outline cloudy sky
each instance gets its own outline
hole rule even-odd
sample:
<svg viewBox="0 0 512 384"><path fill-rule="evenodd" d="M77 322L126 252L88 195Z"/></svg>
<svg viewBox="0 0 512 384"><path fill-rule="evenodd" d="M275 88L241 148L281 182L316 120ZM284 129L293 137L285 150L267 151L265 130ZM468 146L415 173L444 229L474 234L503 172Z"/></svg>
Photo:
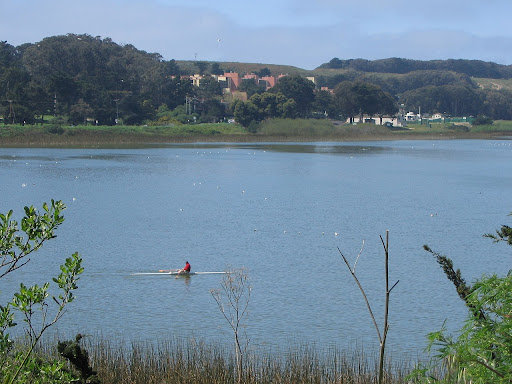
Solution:
<svg viewBox="0 0 512 384"><path fill-rule="evenodd" d="M107 37L120 44L131 44L141 50L160 53L164 59L250 62L293 65L306 69L312 69L334 57L342 59L361 58L372 60L393 57L424 60L439 59L476 59L512 65L512 0L239 0L0 0L1 19L0 26L0 40L15 46L25 43L35 43L46 37L71 33Z"/></svg>

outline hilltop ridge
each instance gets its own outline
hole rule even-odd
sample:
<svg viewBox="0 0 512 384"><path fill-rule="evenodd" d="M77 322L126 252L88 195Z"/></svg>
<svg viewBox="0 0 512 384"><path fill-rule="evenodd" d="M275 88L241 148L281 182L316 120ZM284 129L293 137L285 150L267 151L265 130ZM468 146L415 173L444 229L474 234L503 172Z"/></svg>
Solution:
<svg viewBox="0 0 512 384"><path fill-rule="evenodd" d="M426 61L395 58L376 60L334 58L312 70L282 64L175 60L167 60L157 53L148 53L129 44L118 44L110 39L97 36L69 34L44 38L41 42L23 44L16 47L0 40L0 114L4 121L32 124L46 115L60 116L64 122L104 125L162 123L215 122L234 117L235 101L245 102L255 95L269 90L283 74L299 78L307 77L314 83L308 97L309 106L317 116L339 116L338 105L333 97L334 89L342 84L355 83L384 92L409 111L456 116L473 116L484 115L496 120L512 120L512 66L476 60L440 60ZM284 91L283 86L276 90L297 103L301 96L294 87ZM271 84L265 84L265 77L274 78Z"/></svg>

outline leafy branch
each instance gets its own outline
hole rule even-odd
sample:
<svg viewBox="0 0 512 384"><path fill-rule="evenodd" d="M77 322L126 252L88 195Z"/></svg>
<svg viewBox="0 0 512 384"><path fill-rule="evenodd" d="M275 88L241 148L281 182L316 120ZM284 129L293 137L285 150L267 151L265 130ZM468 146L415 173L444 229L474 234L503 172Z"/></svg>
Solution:
<svg viewBox="0 0 512 384"><path fill-rule="evenodd" d="M62 292L58 297L53 296L52 299L58 306L57 310L52 320L47 321L48 309L49 304L47 303L49 283L45 283L41 288L36 285L27 288L23 283L21 283L19 292L14 294L14 298L10 304L13 308L21 312L25 316L24 320L27 324L27 331L31 341L30 347L11 382L12 384L25 365L34 348L41 338L46 330L52 326L62 317L65 312L65 307L74 300L73 291L78 288L77 283L79 276L83 271L81 264L82 260L78 255L78 253L74 253L71 257L66 259L65 264L60 266L61 272L58 277L53 279L58 285ZM39 329L36 330L33 317L34 313L34 307L38 308L41 314L41 323Z"/></svg>
<svg viewBox="0 0 512 384"><path fill-rule="evenodd" d="M29 257L32 252L36 251L42 246L44 242L55 237L55 231L64 221L61 211L65 209L65 205L60 201L51 200L51 206L44 202L43 207L44 213L41 215L33 206L24 208L25 214L21 222L21 230L27 235L26 239L22 236L18 235L19 230L18 226L18 222L12 219L13 211L11 210L5 215L0 213L0 278L25 265L30 261Z"/></svg>
<svg viewBox="0 0 512 384"><path fill-rule="evenodd" d="M35 285L28 287L21 283L11 302L4 306L0 306L0 371L5 383L14 383L27 365L34 348L47 330L62 318L65 312L67 305L74 300L73 291L78 288L79 275L83 272L82 260L76 251L72 256L66 259L64 264L60 266L60 274L53 280L60 290L60 295L49 298L49 291L50 283L46 282L41 286ZM39 249L48 240L56 237L55 231L64 221L61 211L65 209L65 205L60 201L51 200L51 205L44 203L43 208L44 212L40 214L33 206L24 208L25 214L21 221L21 230L26 236L19 235L20 230L16 221L12 219L13 211L11 210L6 214L0 214L0 278L26 265L30 260L30 255ZM11 309L21 312L26 326L25 330L30 340L28 351L16 354L12 359L15 363L12 367L8 363L9 355L12 349L13 343L10 339L7 330L17 325L14 320L14 314ZM52 318L49 313L51 302L57 305ZM39 324L35 318L38 312L41 316ZM15 368L13 373L10 368Z"/></svg>

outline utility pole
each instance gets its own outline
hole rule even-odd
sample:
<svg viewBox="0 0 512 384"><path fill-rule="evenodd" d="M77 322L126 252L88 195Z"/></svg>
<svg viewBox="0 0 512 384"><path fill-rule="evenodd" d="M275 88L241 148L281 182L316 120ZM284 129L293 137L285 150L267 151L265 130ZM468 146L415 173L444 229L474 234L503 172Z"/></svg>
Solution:
<svg viewBox="0 0 512 384"><path fill-rule="evenodd" d="M9 117L11 117L11 123L14 124L15 124L15 119L14 110L12 106L13 100L7 100L9 103Z"/></svg>
<svg viewBox="0 0 512 384"><path fill-rule="evenodd" d="M116 121L115 119L116 126L118 124L119 120L119 114L118 103L119 99L114 99L114 100L116 104Z"/></svg>

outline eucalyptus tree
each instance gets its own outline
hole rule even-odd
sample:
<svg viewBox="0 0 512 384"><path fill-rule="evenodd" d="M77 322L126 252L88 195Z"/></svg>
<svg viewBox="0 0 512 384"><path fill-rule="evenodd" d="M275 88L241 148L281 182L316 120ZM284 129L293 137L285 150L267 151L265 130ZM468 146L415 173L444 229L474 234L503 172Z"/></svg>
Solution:
<svg viewBox="0 0 512 384"><path fill-rule="evenodd" d="M297 113L299 117L307 117L311 111L311 107L315 99L314 91L315 87L313 82L299 75L295 75L291 76L285 76L280 78L275 86L269 91L275 93L281 93L288 99L293 99L297 106Z"/></svg>
<svg viewBox="0 0 512 384"><path fill-rule="evenodd" d="M478 115L484 107L483 100L480 93L475 89L469 86L453 85L444 85L442 86L430 86L419 88L403 93L400 98L403 103L407 105L410 110L418 110L420 107L422 111L431 113L438 112L446 113L453 116L463 116Z"/></svg>
<svg viewBox="0 0 512 384"><path fill-rule="evenodd" d="M493 119L500 120L512 120L512 91L502 89L498 90L482 91L482 96L484 100L483 107L481 113L486 115Z"/></svg>
<svg viewBox="0 0 512 384"><path fill-rule="evenodd" d="M323 114L332 118L336 118L336 108L334 99L334 95L331 92L323 90L315 92L315 100L312 105L312 111Z"/></svg>
<svg viewBox="0 0 512 384"><path fill-rule="evenodd" d="M359 114L361 108L359 104L357 95L354 89L354 82L350 81L343 81L337 85L334 89L334 93L335 97L334 99L337 110L346 118L349 118L351 123L355 117Z"/></svg>
<svg viewBox="0 0 512 384"><path fill-rule="evenodd" d="M390 94L385 92L377 85L365 82L357 81L353 82L345 81L337 85L334 90L335 96L335 103L340 113L352 121L355 116L359 115L361 121L364 114L372 117L376 115L382 116L386 114L393 114L396 110L393 98Z"/></svg>

